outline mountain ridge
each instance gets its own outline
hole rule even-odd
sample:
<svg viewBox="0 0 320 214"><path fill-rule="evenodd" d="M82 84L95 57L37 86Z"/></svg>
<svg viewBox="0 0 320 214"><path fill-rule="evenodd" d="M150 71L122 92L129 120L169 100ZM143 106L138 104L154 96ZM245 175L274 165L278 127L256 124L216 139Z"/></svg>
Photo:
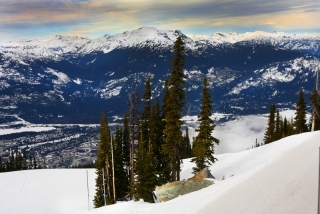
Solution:
<svg viewBox="0 0 320 214"><path fill-rule="evenodd" d="M151 75L154 94L161 102L164 80L169 78L173 56L172 45L177 37L181 36L186 45L184 73L188 76L186 85L187 97L185 114L197 114L200 100L202 77L207 76L210 82L210 88L214 101L214 111L233 114L266 113L271 102L277 103L281 108L294 108L295 98L294 94L303 86L306 91L306 99L314 84L315 72L319 69L320 45L320 38L315 33L312 37L294 36L289 36L283 33L274 33L256 32L245 34L228 33L230 34L217 33L212 36L213 40L200 38L193 39L177 30L164 31L149 27L112 35L108 35L95 39L73 36L56 36L42 44L40 40L22 41L20 45L12 42L10 46L0 45L0 113L7 114L16 114L33 123L43 122L56 123L97 123L101 111L107 112L108 116L122 116L127 108L128 94L137 89L142 95L146 78Z"/></svg>
<svg viewBox="0 0 320 214"><path fill-rule="evenodd" d="M21 40L14 42L4 43L0 43L0 50L6 50L13 53L18 51L26 55L31 54L38 54L46 57L63 54L88 54L95 51L101 51L107 53L117 48L126 48L136 46L159 45L163 48L172 45L176 38L181 35L186 44L186 48L193 51L204 45L215 46L219 44L232 44L240 42L244 43L253 42L256 44L268 44L283 48L300 49L310 49L315 52L319 51L319 44L314 44L320 41L320 34L289 34L281 32L277 33L272 33L260 31L250 32L241 34L235 33L227 33L217 32L210 35L186 35L178 30L159 30L153 27L144 27L131 31L126 31L122 33L111 35L107 34L101 37L95 39L91 39L87 37L71 36L65 36L57 35L50 39L41 41L36 39L32 40ZM296 45L298 41L303 41L305 47ZM295 41L291 43L288 41Z"/></svg>

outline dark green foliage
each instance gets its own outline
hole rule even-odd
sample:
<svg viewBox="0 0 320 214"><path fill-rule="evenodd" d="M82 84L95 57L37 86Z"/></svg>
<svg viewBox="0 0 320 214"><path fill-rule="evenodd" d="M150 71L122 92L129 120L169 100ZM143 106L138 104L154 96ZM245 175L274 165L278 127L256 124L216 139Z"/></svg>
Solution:
<svg viewBox="0 0 320 214"><path fill-rule="evenodd" d="M7 172L20 170L37 169L38 169L37 165L33 166L32 160L33 160L31 155L30 154L28 159L28 157L26 149L22 149L22 151L13 151L9 152L8 156L0 156L0 172ZM35 157L33 155L33 157L35 161Z"/></svg>
<svg viewBox="0 0 320 214"><path fill-rule="evenodd" d="M123 153L124 143L123 132L119 126L117 126L116 129L113 142L114 156L114 163L115 183L116 197L117 199L121 199L125 197L128 194L129 190L129 175L126 169L125 164L125 159Z"/></svg>
<svg viewBox="0 0 320 214"><path fill-rule="evenodd" d="M283 123L283 130L282 137L284 137L288 136L289 132L289 127L288 122L285 116Z"/></svg>
<svg viewBox="0 0 320 214"><path fill-rule="evenodd" d="M281 119L279 114L279 110L276 110L276 117L275 126L275 130L274 134L273 141L277 141L277 140L281 139L282 136L281 132L282 133L281 123Z"/></svg>
<svg viewBox="0 0 320 214"><path fill-rule="evenodd" d="M201 100L200 112L198 116L198 120L200 123L198 130L198 135L193 143L193 151L194 157L191 161L196 163L196 167L193 168L194 173L198 172L204 168L214 163L217 159L213 157L214 151L214 143L219 144L219 140L211 135L215 127L214 121L210 117L212 114L212 105L213 103L211 99L211 95L209 91L209 85L206 78L204 78L203 83L202 97Z"/></svg>
<svg viewBox="0 0 320 214"><path fill-rule="evenodd" d="M19 150L16 154L15 159L14 157L15 163L15 169L17 170L21 170L22 168L22 156L20 151Z"/></svg>
<svg viewBox="0 0 320 214"><path fill-rule="evenodd" d="M310 102L311 101L313 109L312 112L313 112L310 121L313 121L314 117L315 118L314 131L319 130L320 130L320 97L319 93L315 88L312 92L310 97L309 98Z"/></svg>
<svg viewBox="0 0 320 214"><path fill-rule="evenodd" d="M129 99L129 143L130 159L129 172L130 180L130 184L131 190L134 186L135 178L135 168L136 148L137 147L136 142L140 140L139 139L140 129L139 131L140 124L140 120L139 103L140 103L138 91L136 89L134 92L130 94ZM130 191L130 199L133 199L133 194L132 196L133 191Z"/></svg>
<svg viewBox="0 0 320 214"><path fill-rule="evenodd" d="M74 168L84 168L82 169L89 168L95 168L94 163L92 162L90 163L81 164L77 165L71 167Z"/></svg>
<svg viewBox="0 0 320 214"><path fill-rule="evenodd" d="M157 180L155 164L155 159L151 150L147 152L144 148L145 146L142 142L140 143L139 141L139 145L136 157L136 163L135 167L136 175L136 179L132 188L133 193L136 201L137 200L142 199L147 202L151 202L150 203L154 202L152 192L155 188L157 184Z"/></svg>
<svg viewBox="0 0 320 214"><path fill-rule="evenodd" d="M295 115L296 115L294 119L295 133L297 134L305 132L308 130L306 123L306 104L304 100L304 93L302 88L300 88L299 94L299 98L296 104L296 111Z"/></svg>
<svg viewBox="0 0 320 214"><path fill-rule="evenodd" d="M162 105L162 118L164 122L164 126L165 125L165 121L166 113L169 109L168 110L169 100L169 84L168 80L165 80L164 87L164 95Z"/></svg>
<svg viewBox="0 0 320 214"><path fill-rule="evenodd" d="M22 168L23 170L27 170L28 169L27 158L26 150L25 147L22 151Z"/></svg>
<svg viewBox="0 0 320 214"><path fill-rule="evenodd" d="M190 142L189 135L188 127L186 127L185 132L185 136L183 138L182 143L180 147L181 151L181 158L184 159L192 157L192 150Z"/></svg>
<svg viewBox="0 0 320 214"><path fill-rule="evenodd" d="M265 144L267 144L285 137L295 134L294 123L292 118L289 122L285 116L284 119L280 116L279 110L275 110L277 109L273 103L270 107L270 111L267 129L266 130L264 140Z"/></svg>
<svg viewBox="0 0 320 214"><path fill-rule="evenodd" d="M150 78L147 79L145 86L145 91L142 98L144 102L144 109L141 115L140 140L139 138L138 149L136 156L135 173L136 171L136 179L132 188L132 192L136 200L142 199L147 202L154 202L152 192L157 184L157 170L156 172L157 161L154 155L155 146L156 142L152 141L152 140L156 140L153 135L151 139L150 134L156 134L153 126L151 130L152 123L151 125L151 106L150 102L151 96L151 87Z"/></svg>
<svg viewBox="0 0 320 214"><path fill-rule="evenodd" d="M9 171L13 171L17 170L16 165L16 163L14 153L15 152L11 151L9 159L9 169L8 167Z"/></svg>
<svg viewBox="0 0 320 214"><path fill-rule="evenodd" d="M114 200L113 199L113 194L111 194L112 189L111 186L112 177L111 176L111 135L109 127L105 113L102 113L101 120L99 136L97 148L97 156L95 164L96 172L97 176L96 181L96 192L94 198L94 205L96 208L100 207L104 205L104 191L108 195L107 200L107 204L111 204ZM102 169L104 169L104 176L106 180L105 183L105 190L103 187L103 178Z"/></svg>
<svg viewBox="0 0 320 214"><path fill-rule="evenodd" d="M173 50L174 54L174 58L172 62L171 77L167 88L165 92L165 105L164 103L165 126L164 130L165 140L162 151L166 158L171 169L171 180L173 181L180 180L180 164L181 160L179 147L182 142L182 132L180 131L181 125L184 123L180 120L183 112L183 108L185 105L185 79L186 77L183 72L182 68L184 65L185 60L184 55L184 44L181 38L182 37L178 37L174 44Z"/></svg>
<svg viewBox="0 0 320 214"><path fill-rule="evenodd" d="M162 146L164 142L163 134L164 126L164 120L162 119L161 112L158 101L157 99L156 102L151 108L151 112L149 124L149 141L153 146L153 153L155 160L155 167L158 177L157 185L161 185L168 182L170 179L170 171L163 155L162 154Z"/></svg>
<svg viewBox="0 0 320 214"><path fill-rule="evenodd" d="M270 107L270 111L269 116L267 128L265 134L264 140L264 144L268 144L274 141L275 125L275 113L276 109L275 104L272 104Z"/></svg>
<svg viewBox="0 0 320 214"><path fill-rule="evenodd" d="M148 151L152 145L150 145L149 138L149 125L151 113L151 100L150 102L151 96L151 86L150 77L149 77L145 84L145 91L142 97L142 98L144 102L144 109L141 115L141 119L140 136L141 136L140 139L139 144L142 140L142 142L144 146L144 151Z"/></svg>
<svg viewBox="0 0 320 214"><path fill-rule="evenodd" d="M129 176L130 158L130 146L129 129L129 125L128 114L126 113L124 114L123 125L123 149L124 165L126 169L128 176Z"/></svg>

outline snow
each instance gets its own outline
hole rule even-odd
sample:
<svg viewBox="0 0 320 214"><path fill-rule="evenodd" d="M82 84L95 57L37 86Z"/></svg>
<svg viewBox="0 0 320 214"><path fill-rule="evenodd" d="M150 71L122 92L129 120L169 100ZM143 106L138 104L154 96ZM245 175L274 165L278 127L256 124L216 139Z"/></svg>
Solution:
<svg viewBox="0 0 320 214"><path fill-rule="evenodd" d="M86 171L82 169L60 169L52 170L48 169L46 170L37 170L19 171L7 173L1 173L0 196L2 204L1 213L40 213L57 213L76 213L88 209L87 195ZM88 175L90 180L89 185L89 189L94 190L94 170L90 169Z"/></svg>
<svg viewBox="0 0 320 214"><path fill-rule="evenodd" d="M229 153L217 155L218 161L210 167L211 173L216 177L215 184L196 192L181 196L165 203L151 204L143 202L125 202L92 210L92 201L94 193L95 174L93 169L89 169L89 194L90 212L88 208L88 198L86 178L86 169L54 169L19 171L0 174L0 197L2 213L45 213L49 214L64 213L86 213L99 214L105 213L122 214L126 213L135 214L190 213L254 213L316 213L317 201L319 143L320 132L312 132L288 137L264 146L236 153ZM194 165L190 163L190 159L185 159L182 166L181 178L185 179L192 176L191 172Z"/></svg>
<svg viewBox="0 0 320 214"><path fill-rule="evenodd" d="M78 78L75 80L73 80L73 82L79 85L82 84L82 80Z"/></svg>
<svg viewBox="0 0 320 214"><path fill-rule="evenodd" d="M66 83L70 82L70 78L65 74L61 72L54 70L50 68L46 68L48 69L44 71L47 73L49 73L57 77L59 79L53 80L51 81L55 84L61 85L62 84L68 84Z"/></svg>
<svg viewBox="0 0 320 214"><path fill-rule="evenodd" d="M281 63L275 63L270 65L269 68L256 70L253 72L258 75L254 78L250 77L246 79L239 83L234 87L231 90L228 94L230 95L235 94L240 94L242 90L245 90L249 88L254 88L252 87L258 88L262 86L272 86L279 82L287 83L292 81L300 74L306 69L310 70L312 72L306 72L301 76L305 77L305 81L307 81L307 77L311 75L315 75L318 68L318 62L313 59L306 60L308 59L301 57L293 60L285 61Z"/></svg>
<svg viewBox="0 0 320 214"><path fill-rule="evenodd" d="M17 61L22 64L27 65L22 59L36 59L41 58L59 60L66 54L72 53L81 55L91 53L95 51L102 51L108 53L117 48L130 47L151 47L156 50L158 49L171 47L178 36L182 35L187 49L197 51L199 47L204 47L215 46L221 44L233 44L239 42L249 42L255 44L264 44L273 45L280 48L296 50L308 50L315 53L319 48L320 33L298 34L290 34L279 32L265 32L259 31L240 34L231 32L229 33L216 32L211 35L183 35L181 31L177 30L159 30L153 27L143 27L132 31L128 31L118 34L110 35L106 34L105 36L99 38L93 39L75 36L62 36L58 35L49 40L22 40L5 43L0 41L0 50L5 56ZM93 63L93 61L87 63Z"/></svg>
<svg viewBox="0 0 320 214"><path fill-rule="evenodd" d="M53 130L56 128L52 127L20 127L22 128L12 129L14 128L6 129L0 129L0 136L2 135L6 135L10 134L26 132L40 132Z"/></svg>

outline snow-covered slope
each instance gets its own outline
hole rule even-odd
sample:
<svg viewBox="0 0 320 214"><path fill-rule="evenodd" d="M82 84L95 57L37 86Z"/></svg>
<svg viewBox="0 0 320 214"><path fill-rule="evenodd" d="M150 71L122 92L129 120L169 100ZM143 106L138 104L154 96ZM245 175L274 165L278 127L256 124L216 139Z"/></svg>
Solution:
<svg viewBox="0 0 320 214"><path fill-rule="evenodd" d="M167 213L172 214L177 213L219 213L223 214L230 213L316 213L317 206L318 164L320 141L319 143L320 132L314 132L291 136L264 146L242 152L217 155L219 161L210 167L211 173L216 177L215 184L209 187L193 193L179 197L168 202L157 204L150 204L142 202L127 202L88 211L86 176L85 169L43 170L21 171L0 174L0 190L1 212L6 213L49 213L90 213L95 214L110 213L117 214L128 213L145 214L149 213L158 214ZM189 160L184 160L181 175L183 180L190 177L193 165ZM94 170L89 170L90 206L92 210L92 200L94 193Z"/></svg>

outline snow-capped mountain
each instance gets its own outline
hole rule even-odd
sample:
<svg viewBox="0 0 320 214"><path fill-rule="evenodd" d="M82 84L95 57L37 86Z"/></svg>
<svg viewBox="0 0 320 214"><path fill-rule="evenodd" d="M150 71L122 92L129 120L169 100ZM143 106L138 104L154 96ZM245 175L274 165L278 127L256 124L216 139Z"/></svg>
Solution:
<svg viewBox="0 0 320 214"><path fill-rule="evenodd" d="M164 80L169 78L172 58L172 45L178 36L182 37L186 45L186 64L184 68L188 78L186 87L187 95L187 106L184 114L197 114L201 89L201 83L204 76L209 78L215 103L214 110L229 113L243 114L250 113L265 113L272 102L276 103L283 108L292 108L297 98L296 94L301 86L306 89L306 98L314 86L315 72L318 68L320 53L320 34L297 34L254 32L241 34L233 33L215 33L209 36L193 35L184 35L180 30L159 30L149 26L128 32L112 35L108 35L95 39L72 36L56 36L48 41L30 40L23 40L6 43L0 43L0 113L17 114L31 122L97 122L102 110L109 115L122 115L127 107L128 94L137 88L142 95L144 82L148 76L152 76L152 85L155 97L162 99L161 94Z"/></svg>

